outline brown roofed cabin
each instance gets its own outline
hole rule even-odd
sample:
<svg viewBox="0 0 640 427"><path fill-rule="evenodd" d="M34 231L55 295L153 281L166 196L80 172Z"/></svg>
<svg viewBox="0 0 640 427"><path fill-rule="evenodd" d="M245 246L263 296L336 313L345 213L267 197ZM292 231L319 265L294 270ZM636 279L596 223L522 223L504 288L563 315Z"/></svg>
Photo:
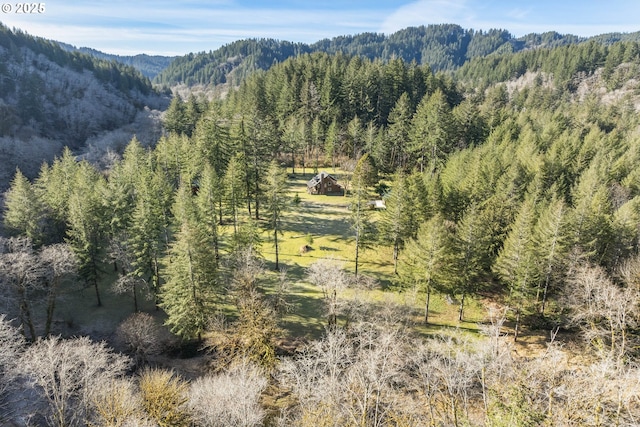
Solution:
<svg viewBox="0 0 640 427"><path fill-rule="evenodd" d="M337 182L336 178L329 174L325 172L321 172L313 178L307 183L307 190L309 194L334 195L344 195L344 189Z"/></svg>

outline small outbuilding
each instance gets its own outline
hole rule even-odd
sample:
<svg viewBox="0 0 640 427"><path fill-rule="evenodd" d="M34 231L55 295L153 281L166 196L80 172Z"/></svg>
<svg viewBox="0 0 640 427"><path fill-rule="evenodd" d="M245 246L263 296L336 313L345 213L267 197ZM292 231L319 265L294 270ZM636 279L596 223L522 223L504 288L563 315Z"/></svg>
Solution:
<svg viewBox="0 0 640 427"><path fill-rule="evenodd" d="M344 190L342 186L337 183L337 179L328 173L323 171L311 179L307 184L307 191L309 194L330 195L344 195Z"/></svg>
<svg viewBox="0 0 640 427"><path fill-rule="evenodd" d="M371 200L373 201L369 201L367 204L370 209L381 210L387 209L386 208L386 204L384 200Z"/></svg>

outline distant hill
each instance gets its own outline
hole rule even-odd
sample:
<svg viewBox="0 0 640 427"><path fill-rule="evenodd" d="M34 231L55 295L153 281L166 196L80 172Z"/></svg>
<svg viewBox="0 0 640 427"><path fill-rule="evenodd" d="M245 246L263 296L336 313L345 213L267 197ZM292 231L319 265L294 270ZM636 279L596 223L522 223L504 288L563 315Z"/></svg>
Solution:
<svg viewBox="0 0 640 427"><path fill-rule="evenodd" d="M401 58L407 62L415 61L419 64L428 64L433 71L456 70L472 59L494 54L510 53L539 48L551 48L590 41L609 45L618 41L640 41L640 32L624 34L613 33L587 38L550 32L539 34L530 34L517 38L506 30L496 29L485 31L476 31L453 24L440 24L407 28L389 35L370 33L343 36L321 40L312 44L284 42L271 39L250 39L233 42L216 50L178 57L165 69L154 78L154 83L170 86L181 84L192 86L197 84L214 85L225 83L237 84L241 78L254 71L268 69L272 64L300 54L318 52L334 53L341 52L348 55L359 55L372 60L376 59L387 61L393 58Z"/></svg>
<svg viewBox="0 0 640 427"><path fill-rule="evenodd" d="M197 84L210 85L215 85L228 82L237 84L250 73L260 69L265 70L269 68L276 62L280 62L303 53L310 53L312 50L310 46L302 43L293 43L271 39L248 39L233 42L214 51L189 54L175 59L171 64L154 78L153 82L157 84L171 86L179 84L193 85Z"/></svg>
<svg viewBox="0 0 640 427"><path fill-rule="evenodd" d="M78 152L84 149L88 140L131 124L146 109L164 109L168 101L154 90L149 79L132 67L113 61L102 60L79 52L70 52L64 49L56 42L28 35L20 31L13 31L0 24L0 189L6 187L8 178L18 166L28 175L33 175L43 161L51 160L65 144Z"/></svg>
<svg viewBox="0 0 640 427"><path fill-rule="evenodd" d="M473 31L454 24L442 24L407 28L390 35L367 33L324 39L312 44L284 42L271 39L250 39L233 42L214 51L191 54L176 58L170 65L155 77L154 83L171 86L179 84L194 85L215 85L223 83L237 83L244 76L256 70L267 69L276 61L282 61L292 56L313 52L342 53L386 61L392 58L401 58L407 62L415 61L419 64L429 64L434 71L457 69L470 59L495 53L505 53L541 47L552 47L581 42L586 39L571 35L564 35L554 32L528 35L518 39L505 30Z"/></svg>
<svg viewBox="0 0 640 427"><path fill-rule="evenodd" d="M131 56L124 56L105 53L89 47L82 47L78 48L69 44L59 42L60 46L69 51L75 51L87 54L95 58L102 59L108 61L116 61L123 64L131 66L141 72L147 78L152 79L168 66L176 57L155 55L139 54Z"/></svg>

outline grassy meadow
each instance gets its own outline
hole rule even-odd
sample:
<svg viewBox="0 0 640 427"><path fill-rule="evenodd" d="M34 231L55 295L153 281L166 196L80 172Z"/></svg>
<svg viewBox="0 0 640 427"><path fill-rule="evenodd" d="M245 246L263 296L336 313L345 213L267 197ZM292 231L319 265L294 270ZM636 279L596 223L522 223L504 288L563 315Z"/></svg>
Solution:
<svg viewBox="0 0 640 427"><path fill-rule="evenodd" d="M314 173L298 174L289 177L289 191L292 198L296 195L300 198L299 204L293 204L283 219L283 233L279 238L279 263L281 268L285 268L291 284L289 297L294 309L284 318L283 327L294 335L315 337L323 331L326 321L323 317L322 294L320 290L305 281L305 269L311 264L325 258L336 259L343 263L347 271L354 272L355 238L349 222L349 196L309 195L306 190L306 182L313 177ZM375 279L376 286L367 290L347 290L342 294L346 298L359 298L368 303L380 306L380 310L393 306L401 306L411 313L411 322L419 333L429 334L436 332L440 333L442 328L457 328L477 332L479 323L485 320L487 314L480 301L469 298L465 308L465 321L458 322L458 305L448 303L442 295L432 294L430 304L429 325L423 325L425 295L410 289L400 289L393 270L393 256L391 246L376 245L360 253L359 274ZM265 233L261 251L266 260L267 269L273 270L275 255L271 233ZM337 171L334 175L342 185L345 173ZM376 221L379 212L372 211L372 221ZM303 253L301 248L308 244L311 249ZM372 192L372 200L378 197Z"/></svg>
<svg viewBox="0 0 640 427"><path fill-rule="evenodd" d="M306 268L312 263L328 258L340 261L347 272L354 273L355 240L349 222L349 196L310 195L306 191L306 182L313 177L313 173L299 174L288 177L289 192L292 199L297 194L300 203L291 205L283 220L283 233L279 237L279 261L281 269L285 269L289 286L287 298L292 308L281 321L285 333L294 337L319 338L326 326L322 291L306 281ZM480 301L469 298L465 308L465 321L458 322L458 306L447 302L443 295L433 294L430 301L429 325L423 324L425 295L410 289L400 289L393 271L392 247L375 245L361 252L358 274L372 279L376 286L366 289L345 289L340 296L344 298L357 298L365 304L371 304L382 310L400 307L403 312L410 314L410 323L416 331L423 334L442 333L451 328L477 332L479 322L486 320L487 313ZM78 290L77 283L69 283L62 292L56 310L54 332L64 335L89 335L100 338L109 336L121 322L134 312L132 293L114 294L112 285L118 276L111 264L104 264L100 286L102 306L97 306L94 288ZM269 294L279 275L274 271L275 253L271 231L263 231L260 252L264 258L267 275L263 289ZM165 316L162 310L156 310L153 301L142 297L143 292L139 292L138 302L140 310L153 314L161 323ZM233 229L227 224L220 229L223 236L230 237ZM228 301L220 310L233 316L233 306ZM342 185L345 173L338 171L334 174ZM306 245L311 248L303 254L300 249ZM374 222L378 213L374 211L371 216ZM44 307L39 307L36 312L44 311ZM372 191L371 198L377 198Z"/></svg>

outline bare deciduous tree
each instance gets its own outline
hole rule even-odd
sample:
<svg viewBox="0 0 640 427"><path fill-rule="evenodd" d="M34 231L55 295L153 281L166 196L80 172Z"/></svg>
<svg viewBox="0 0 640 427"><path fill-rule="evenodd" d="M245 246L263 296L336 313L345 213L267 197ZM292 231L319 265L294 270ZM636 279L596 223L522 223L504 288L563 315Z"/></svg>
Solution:
<svg viewBox="0 0 640 427"><path fill-rule="evenodd" d="M20 355L24 349L24 340L17 328L13 327L3 313L0 317L0 423L6 421L5 417L9 416L10 411L5 400L5 394L9 389L13 382L13 376L16 364Z"/></svg>
<svg viewBox="0 0 640 427"><path fill-rule="evenodd" d="M137 363L140 364L147 362L149 357L159 354L163 349L164 345L161 326L156 321L150 314L141 312L132 314L119 325L117 332L117 337L128 349L134 356Z"/></svg>
<svg viewBox="0 0 640 427"><path fill-rule="evenodd" d="M565 294L565 301L570 310L570 323L579 327L586 341L606 357L611 356L620 361L627 355L631 346L629 330L639 324L638 307L640 307L640 290L633 284L615 284L602 267L594 266L579 266L569 281Z"/></svg>
<svg viewBox="0 0 640 427"><path fill-rule="evenodd" d="M245 427L254 427L261 426L266 413L260 404L260 397L267 384L264 371L249 362L244 362L236 365L226 372L213 376L209 375L198 379L191 385L189 407L195 424L204 427L224 427L228 426Z"/></svg>
<svg viewBox="0 0 640 427"><path fill-rule="evenodd" d="M46 280L48 285L47 290L47 300L46 317L44 335L50 335L55 307L61 283L65 277L75 274L78 268L78 264L76 256L67 244L54 244L43 248L40 253L40 261L44 264Z"/></svg>
<svg viewBox="0 0 640 427"><path fill-rule="evenodd" d="M300 357L283 363L281 373L286 382L291 385L297 399L299 411L290 422L297 425L383 426L390 425L392 418L398 416L398 409L402 400L401 385L405 382L403 372L406 341L402 331L385 325L378 327L370 323L362 323L351 328L351 334L340 328L328 329L326 336L322 340L312 343Z"/></svg>
<svg viewBox="0 0 640 427"><path fill-rule="evenodd" d="M106 381L102 386L94 395L91 401L91 420L90 425L109 427L122 427L145 426L152 427L154 424L149 420L145 418L141 399L132 381L128 379L117 378Z"/></svg>
<svg viewBox="0 0 640 427"><path fill-rule="evenodd" d="M320 425L347 425L346 415L341 409L341 402L344 394L343 385L344 374L352 364L355 356L355 351L349 338L344 330L340 328L328 329L323 339L310 343L309 347L296 359L285 360L280 366L280 380L291 387L297 401L298 410L290 415L292 419L286 420L287 426L296 423L303 426Z"/></svg>
<svg viewBox="0 0 640 427"><path fill-rule="evenodd" d="M339 297L341 292L346 289L349 283L349 279L343 268L343 264L335 260L323 259L310 265L307 269L307 280L312 284L319 287L322 291L327 314L328 324L330 328L336 326L338 314L340 314L344 304Z"/></svg>
<svg viewBox="0 0 640 427"><path fill-rule="evenodd" d="M7 299L8 307L19 307L18 314L24 335L34 341L37 336L33 316L32 301L34 293L43 289L42 278L44 274L43 266L34 250L30 239L23 237L17 237L8 239L0 238L0 287L6 289L2 293Z"/></svg>
<svg viewBox="0 0 640 427"><path fill-rule="evenodd" d="M190 425L190 419L186 405L188 401L188 384L183 380L170 371L156 369L154 370L150 369L143 372L140 378L140 389L144 408L149 417L161 427L178 427Z"/></svg>
<svg viewBox="0 0 640 427"><path fill-rule="evenodd" d="M7 301L10 313L11 306L20 308L18 314L23 330L24 335L33 341L37 338L34 308L34 302L41 299L42 292L46 293L46 313L44 331L45 336L50 333L60 285L64 277L73 274L77 269L77 262L75 256L66 244L56 244L44 247L38 252L34 250L30 239L22 237L6 239L0 238L0 285L7 290L3 294Z"/></svg>
<svg viewBox="0 0 640 427"><path fill-rule="evenodd" d="M129 362L126 357L116 354L103 343L95 343L85 337L67 340L57 337L50 337L38 341L28 348L20 359L17 370L27 381L48 403L47 421L52 425L62 427L83 425L94 395L109 381L123 374Z"/></svg>

